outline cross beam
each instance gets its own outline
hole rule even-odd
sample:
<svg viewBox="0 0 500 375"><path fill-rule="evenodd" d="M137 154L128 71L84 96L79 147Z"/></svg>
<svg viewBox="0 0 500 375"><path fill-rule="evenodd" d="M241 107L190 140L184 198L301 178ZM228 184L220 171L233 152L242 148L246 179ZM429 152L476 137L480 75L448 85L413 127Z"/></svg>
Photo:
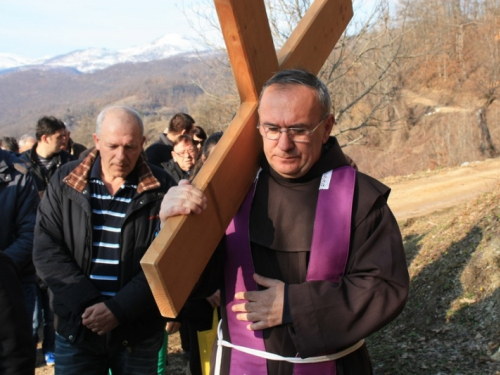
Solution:
<svg viewBox="0 0 500 375"><path fill-rule="evenodd" d="M239 110L211 155L192 183L208 197L207 208L201 215L186 215L169 218L166 223L141 260L141 264L161 313L166 317L176 317L190 294L255 178L258 168L258 159L262 151L262 140L256 128L258 117L258 98L264 83L278 70L293 68L303 68L317 74L321 68L352 17L352 0L315 0L281 50L276 54L263 0L214 0L241 101Z"/></svg>

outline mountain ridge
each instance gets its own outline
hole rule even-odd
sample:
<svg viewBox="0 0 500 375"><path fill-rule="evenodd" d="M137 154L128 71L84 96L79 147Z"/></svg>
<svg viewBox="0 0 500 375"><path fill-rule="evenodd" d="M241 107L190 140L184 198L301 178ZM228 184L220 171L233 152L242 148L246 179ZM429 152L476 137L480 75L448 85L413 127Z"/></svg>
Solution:
<svg viewBox="0 0 500 375"><path fill-rule="evenodd" d="M166 34L150 43L143 45L121 49L116 51L111 49L103 48L91 48L75 50L64 54L38 59L29 60L17 55L4 53L0 53L0 74L21 70L34 69L70 68L75 70L80 73L90 73L107 68L113 65L130 62L132 63L147 62L163 59L182 54L186 54L200 51L204 52L209 49L193 40L177 34Z"/></svg>

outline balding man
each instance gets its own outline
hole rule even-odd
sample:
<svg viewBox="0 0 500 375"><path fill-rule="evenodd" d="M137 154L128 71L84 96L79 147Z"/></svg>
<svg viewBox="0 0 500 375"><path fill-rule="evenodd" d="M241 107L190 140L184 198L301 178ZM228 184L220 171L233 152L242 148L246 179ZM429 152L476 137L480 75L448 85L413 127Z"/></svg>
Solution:
<svg viewBox="0 0 500 375"><path fill-rule="evenodd" d="M136 111L127 107L116 106L106 108L99 114L94 139L96 148L82 161L75 161L61 167L53 177L40 206L37 220L34 259L38 274L48 285L53 295L53 306L56 317L56 374L106 374L109 367L114 374L153 374L157 372L158 352L163 340L165 321L160 314L139 263L155 234L158 224L158 215L163 195L175 183L165 171L147 164L142 153L145 139L142 120Z"/></svg>

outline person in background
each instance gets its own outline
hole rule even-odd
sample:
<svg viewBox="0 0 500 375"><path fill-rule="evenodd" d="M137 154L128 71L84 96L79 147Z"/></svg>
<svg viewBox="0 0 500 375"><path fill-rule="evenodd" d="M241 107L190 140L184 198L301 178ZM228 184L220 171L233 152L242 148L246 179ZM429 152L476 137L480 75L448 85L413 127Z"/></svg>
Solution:
<svg viewBox="0 0 500 375"><path fill-rule="evenodd" d="M192 174L192 171L198 157L198 151L191 136L185 134L177 137L173 144L173 151L171 152L172 158L170 161L162 163L163 168L172 176L177 183L182 179L189 179Z"/></svg>
<svg viewBox="0 0 500 375"><path fill-rule="evenodd" d="M0 252L1 257L0 284L0 318L0 374L27 374L34 366L35 351L30 320L33 316L35 308L37 278L32 258L35 220L39 197L33 178L19 158L9 151L0 150L0 206L2 210L0 217ZM29 329L29 339L26 338L26 329ZM13 371L17 368L20 372Z"/></svg>
<svg viewBox="0 0 500 375"><path fill-rule="evenodd" d="M218 309L220 305L220 290L217 290L214 294L204 299L188 300L183 309L183 317L180 330L182 340L189 342L189 369L191 375L202 375L202 368L203 364L200 357L200 351L198 339L198 332L208 331L212 329L214 309ZM192 181L203 164L208 158L222 136L223 132L217 132L210 135L206 140L201 151L201 157L199 157L193 172ZM211 353L207 353L209 359Z"/></svg>
<svg viewBox="0 0 500 375"><path fill-rule="evenodd" d="M207 138L207 135L202 127L195 125L193 129L192 135L194 143L198 149L198 153L200 156L203 145Z"/></svg>
<svg viewBox="0 0 500 375"><path fill-rule="evenodd" d="M26 306L23 300L20 296L23 292L20 279L19 269L8 255L0 251L0 307L0 349L0 374L5 375L33 375L35 372L36 354L33 339L31 332L31 319L26 310Z"/></svg>
<svg viewBox="0 0 500 375"><path fill-rule="evenodd" d="M204 164L221 138L224 132L215 132L208 137L204 144L197 162L196 163L193 170L193 177L196 175Z"/></svg>
<svg viewBox="0 0 500 375"><path fill-rule="evenodd" d="M28 150L19 155L25 162L34 177L39 192L42 196L49 183L50 179L57 169L66 163L74 159L70 154L60 149L65 139L65 126L62 121L52 116L46 116L38 119L36 130L36 136L37 142Z"/></svg>
<svg viewBox="0 0 500 375"><path fill-rule="evenodd" d="M19 147L16 138L12 137L2 137L0 140L0 148L4 150L9 151L15 154L19 154Z"/></svg>
<svg viewBox="0 0 500 375"><path fill-rule="evenodd" d="M198 343L198 332L212 329L213 309L220 307L220 290L218 290L207 298L201 298L187 301L183 310L182 317L182 322L172 321L167 323L167 331L169 335L180 331L182 347L189 360L188 364L191 375L202 375L202 364L200 360L200 351ZM213 150L223 134L222 132L217 132L212 134L207 138L200 155L193 169L191 180L195 177L198 172ZM166 358L167 345L165 345L160 352L160 357L164 360L160 366L158 375L163 375Z"/></svg>
<svg viewBox="0 0 500 375"><path fill-rule="evenodd" d="M168 126L160 136L158 140L150 145L145 151L148 162L159 167L162 167L162 163L165 163L172 159L172 154L174 142L179 135L191 135L194 127L195 121L191 116L185 113L176 113L171 119Z"/></svg>
<svg viewBox="0 0 500 375"><path fill-rule="evenodd" d="M19 149L19 153L22 153L28 150L30 150L37 141L35 137L29 134L24 134L19 138L18 143Z"/></svg>
<svg viewBox="0 0 500 375"><path fill-rule="evenodd" d="M63 143L66 135L64 122L52 116L46 116L38 119L36 130L36 137L37 141L32 147L21 154L20 157L26 164L30 170L34 178L40 198L42 197L49 183L50 179L60 167L73 159L71 155L61 149ZM55 360L54 354L55 348L55 341L54 320L53 313L50 306L48 288L46 284L38 278L37 284L35 308L33 315L33 334L36 344L39 339L38 332L40 325L42 325L44 334L42 345L42 350L46 364L53 367Z"/></svg>
<svg viewBox="0 0 500 375"><path fill-rule="evenodd" d="M67 152L71 155L76 159L79 159L81 153L87 149L87 147L82 144L74 142L72 138L70 136L71 134L66 125L65 127L65 135L61 149Z"/></svg>
<svg viewBox="0 0 500 375"><path fill-rule="evenodd" d="M223 242L226 265L221 289L222 321L214 367L219 374L250 373L255 374L368 375L373 373L369 355L363 339L389 323L400 314L408 297L409 279L402 239L397 222L387 204L390 189L374 179L357 171L349 165L335 137L330 136L335 120L331 110L331 99L326 85L310 72L298 69L278 71L262 88L258 107L259 121L258 129L263 143L263 155L260 172L227 230ZM206 198L202 192L184 180L165 195L160 216L162 222L175 214L198 213L206 207ZM248 352L238 350L235 346L253 349ZM342 356L334 357L340 351Z"/></svg>

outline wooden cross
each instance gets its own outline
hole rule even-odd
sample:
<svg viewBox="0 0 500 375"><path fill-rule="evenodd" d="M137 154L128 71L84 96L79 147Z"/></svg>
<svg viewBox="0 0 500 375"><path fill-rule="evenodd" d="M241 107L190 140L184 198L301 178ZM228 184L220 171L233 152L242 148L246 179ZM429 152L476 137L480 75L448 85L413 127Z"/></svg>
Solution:
<svg viewBox="0 0 500 375"><path fill-rule="evenodd" d="M176 317L190 294L255 178L258 168L258 159L262 151L261 135L256 131L258 99L263 85L276 71L293 68L304 68L317 75L353 15L351 0L315 0L281 50L276 54L263 0L214 0L241 101L239 110L211 155L192 183L208 197L207 208L201 215L186 215L169 218L164 226L142 259L141 264L161 313L166 317Z"/></svg>

